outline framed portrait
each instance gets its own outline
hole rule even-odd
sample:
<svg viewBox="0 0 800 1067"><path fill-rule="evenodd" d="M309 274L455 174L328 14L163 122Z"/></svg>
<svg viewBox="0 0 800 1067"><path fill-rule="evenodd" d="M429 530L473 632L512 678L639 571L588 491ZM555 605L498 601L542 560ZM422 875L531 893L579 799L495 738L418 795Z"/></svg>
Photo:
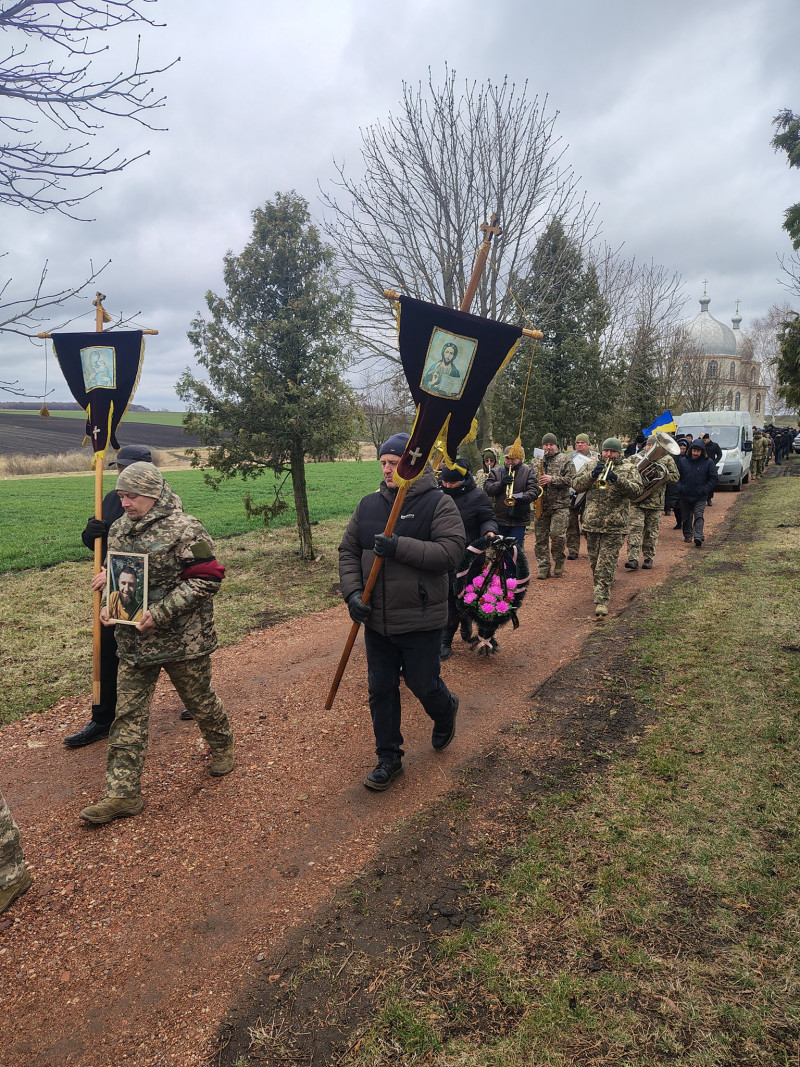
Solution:
<svg viewBox="0 0 800 1067"><path fill-rule="evenodd" d="M459 399L466 385L475 355L478 343L475 339L449 332L437 327L432 333L422 374L421 387L432 395L452 399Z"/></svg>
<svg viewBox="0 0 800 1067"><path fill-rule="evenodd" d="M143 614L148 608L148 554L109 552L107 560L106 589L106 605L109 617L119 624L126 625L136 625L141 619Z"/></svg>

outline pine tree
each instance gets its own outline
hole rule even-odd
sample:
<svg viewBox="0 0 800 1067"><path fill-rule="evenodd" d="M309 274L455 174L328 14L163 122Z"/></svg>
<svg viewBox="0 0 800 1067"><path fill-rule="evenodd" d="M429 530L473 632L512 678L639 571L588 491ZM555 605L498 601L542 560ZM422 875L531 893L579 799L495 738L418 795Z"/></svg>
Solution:
<svg viewBox="0 0 800 1067"><path fill-rule="evenodd" d="M294 193L280 194L253 213L252 239L238 256L230 252L224 258L225 295L206 294L210 320L197 316L188 335L209 380L203 381L187 371L179 382L178 393L191 407L184 426L209 449L206 479L213 486L233 477L253 478L266 469L285 476L273 502L256 504L248 493L244 498L248 514L260 514L266 522L288 506L280 494L287 477L291 477L302 558L314 558L304 469L306 456L332 458L355 452L359 417L353 392L343 377L348 361L347 340L352 314L352 294L338 285L334 267L334 250L322 242L310 219L307 202ZM205 466L195 452L194 465Z"/></svg>

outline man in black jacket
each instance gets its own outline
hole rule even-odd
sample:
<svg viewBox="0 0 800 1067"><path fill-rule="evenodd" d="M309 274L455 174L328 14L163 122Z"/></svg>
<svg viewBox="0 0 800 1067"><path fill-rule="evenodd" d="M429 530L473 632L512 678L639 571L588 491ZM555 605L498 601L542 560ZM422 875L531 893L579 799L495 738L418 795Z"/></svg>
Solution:
<svg viewBox="0 0 800 1067"><path fill-rule="evenodd" d="M684 539L687 544L694 542L695 547L702 548L704 540L704 514L706 503L718 480L717 468L713 461L707 457L704 442L699 436L696 441L692 441L685 456L678 456L677 461L681 478L678 484L681 506Z"/></svg>
<svg viewBox="0 0 800 1067"><path fill-rule="evenodd" d="M339 548L341 590L353 621L363 623L368 670L369 699L378 763L363 783L371 790L385 790L402 769L400 674L433 722L432 747L438 751L446 748L454 736L458 703L440 677L440 647L442 630L448 619L449 574L461 561L466 543L463 523L454 501L439 490L430 467L411 484L393 534L383 534L399 488L393 476L410 436L396 433L379 448L383 480L377 491L363 498L350 519ZM376 555L384 560L368 605L361 598Z"/></svg>

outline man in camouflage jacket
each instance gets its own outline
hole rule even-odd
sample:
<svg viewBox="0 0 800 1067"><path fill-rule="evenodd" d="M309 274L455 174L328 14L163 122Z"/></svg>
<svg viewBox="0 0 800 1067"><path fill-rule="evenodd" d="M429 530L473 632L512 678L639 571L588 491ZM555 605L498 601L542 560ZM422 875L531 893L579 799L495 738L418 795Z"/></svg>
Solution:
<svg viewBox="0 0 800 1067"><path fill-rule="evenodd" d="M213 555L213 543L199 520L180 511L180 503L153 464L137 462L124 469L116 484L125 516L114 523L109 533L108 551L148 554L148 607L137 624L117 626L119 665L117 711L109 737L105 798L81 811L81 817L94 825L141 812L140 780L147 748L149 707L162 666L211 749L210 773L215 776L227 774L234 768L234 736L221 701L211 686L210 654L217 647L212 600L225 573ZM104 604L100 614L103 625L115 625ZM102 570L93 581L93 588L100 588L105 579Z"/></svg>
<svg viewBox="0 0 800 1067"><path fill-rule="evenodd" d="M627 559L625 567L635 571L639 565L639 554L643 553L642 569L651 569L655 558L663 512L667 484L678 484L680 476L676 463L671 455L665 454L657 461L666 472L666 478L644 499L638 502L631 502L629 524L627 539ZM648 447L655 446L657 442L654 434L648 438ZM636 457L641 463L643 452ZM646 490L649 483L643 479Z"/></svg>
<svg viewBox="0 0 800 1067"><path fill-rule="evenodd" d="M535 552L538 563L538 579L548 579L551 573L550 562L551 552L554 565L553 576L560 579L563 575L566 546L565 537L570 515L570 490L575 469L569 457L559 451L557 438L553 433L546 433L542 439L542 447L545 454L538 475L538 483L544 489L541 504L541 515L534 520Z"/></svg>
<svg viewBox="0 0 800 1067"><path fill-rule="evenodd" d="M582 525L586 537L588 553L593 574L595 614L600 619L606 616L620 551L628 529L630 506L630 500L640 495L645 487L634 461L622 459L622 445L618 438L607 438L602 445L600 461L594 465L588 463L573 477L573 486L577 492L586 491L586 502ZM611 464L603 491L600 477L607 463Z"/></svg>

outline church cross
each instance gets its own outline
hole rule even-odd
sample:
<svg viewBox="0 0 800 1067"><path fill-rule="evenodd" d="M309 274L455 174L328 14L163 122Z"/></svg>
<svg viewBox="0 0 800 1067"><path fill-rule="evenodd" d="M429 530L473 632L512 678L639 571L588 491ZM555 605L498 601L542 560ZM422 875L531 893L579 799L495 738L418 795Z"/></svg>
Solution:
<svg viewBox="0 0 800 1067"><path fill-rule="evenodd" d="M414 466L418 459L422 457L422 453L419 448L416 448L408 454L411 461L411 465Z"/></svg>

